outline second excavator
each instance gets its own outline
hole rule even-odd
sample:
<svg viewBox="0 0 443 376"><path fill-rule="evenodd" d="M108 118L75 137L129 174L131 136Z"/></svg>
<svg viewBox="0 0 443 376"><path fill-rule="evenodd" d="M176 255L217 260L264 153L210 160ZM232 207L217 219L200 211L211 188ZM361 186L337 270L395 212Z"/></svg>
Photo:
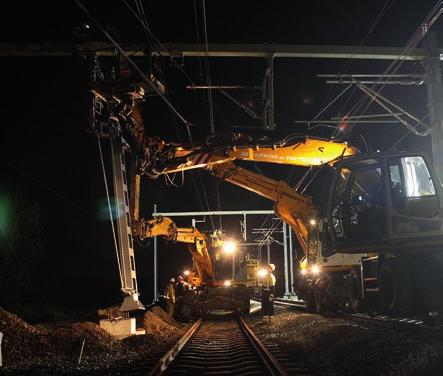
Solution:
<svg viewBox="0 0 443 376"><path fill-rule="evenodd" d="M188 277L188 281L193 288L188 292L191 298L187 300L194 315L201 316L214 309L221 309L248 314L250 309L250 296L249 289L244 284L236 284L235 281L227 281L223 279L217 279L214 272L213 261L209 251L209 243L207 236L194 227L178 227L173 220L167 217L157 217L149 220L143 219L138 222L135 234L140 240L157 236L163 237L169 241L188 244L188 248L193 260L193 269ZM223 239L218 239L217 244L221 246Z"/></svg>

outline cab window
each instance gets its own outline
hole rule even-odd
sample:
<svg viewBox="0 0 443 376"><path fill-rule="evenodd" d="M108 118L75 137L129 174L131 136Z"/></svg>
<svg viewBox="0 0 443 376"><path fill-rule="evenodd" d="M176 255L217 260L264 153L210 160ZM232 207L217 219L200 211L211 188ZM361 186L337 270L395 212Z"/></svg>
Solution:
<svg viewBox="0 0 443 376"><path fill-rule="evenodd" d="M380 162L376 159L367 159L358 161L343 167L340 174L335 188L332 212L332 224L337 239L356 241L361 241L382 238L385 234L385 216L382 177Z"/></svg>
<svg viewBox="0 0 443 376"><path fill-rule="evenodd" d="M425 161L421 156L408 156L404 157L392 158L388 160L391 198L393 207L400 213L422 217L432 217L435 210L439 208L439 201L436 193L435 186Z"/></svg>

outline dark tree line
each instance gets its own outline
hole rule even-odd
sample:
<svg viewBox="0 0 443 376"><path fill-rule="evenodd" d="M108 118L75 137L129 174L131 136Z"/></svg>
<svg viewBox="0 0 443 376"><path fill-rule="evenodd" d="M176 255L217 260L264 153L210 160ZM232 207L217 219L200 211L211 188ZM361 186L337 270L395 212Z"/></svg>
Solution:
<svg viewBox="0 0 443 376"><path fill-rule="evenodd" d="M21 304L32 286L33 278L38 263L38 259L43 249L43 235L46 212L40 203L30 201L22 191L17 191L13 193L9 192L0 192L0 305L4 306Z"/></svg>

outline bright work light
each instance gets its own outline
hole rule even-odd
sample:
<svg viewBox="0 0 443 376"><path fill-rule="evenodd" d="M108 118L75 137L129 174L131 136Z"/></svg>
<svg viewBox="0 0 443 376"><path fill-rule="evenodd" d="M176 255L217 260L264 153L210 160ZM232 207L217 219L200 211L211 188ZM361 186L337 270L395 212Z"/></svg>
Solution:
<svg viewBox="0 0 443 376"><path fill-rule="evenodd" d="M225 241L223 245L223 251L227 254L233 254L235 251L237 247L235 242L228 240L230 241Z"/></svg>

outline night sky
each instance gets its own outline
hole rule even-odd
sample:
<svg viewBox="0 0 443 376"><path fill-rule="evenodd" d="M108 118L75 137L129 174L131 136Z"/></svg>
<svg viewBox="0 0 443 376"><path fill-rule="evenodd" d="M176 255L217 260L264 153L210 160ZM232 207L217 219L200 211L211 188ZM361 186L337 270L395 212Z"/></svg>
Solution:
<svg viewBox="0 0 443 376"><path fill-rule="evenodd" d="M104 205L105 193L96 140L87 130L89 103L87 71L78 57L67 58L1 58L0 78L2 99L0 103L0 204L10 207L11 218L36 203L45 211L42 234L42 244L33 270L23 276L32 282L23 297L24 303L37 301L74 306L98 306L118 302L120 298L117 270L109 222L99 218ZM206 1L208 43L267 43L359 45L403 47L437 1L317 1L306 2L284 1L273 2L251 1ZM324 105L330 88L317 73L341 73L349 62L305 59L275 59L275 114L277 126L274 132L253 131L254 135L265 134L274 139L293 133L306 132L306 125L293 125L294 120L312 119ZM0 25L1 42L76 42L72 31L84 22L91 22L73 2L55 2L50 6L35 2L26 5L18 2L2 13ZM200 35L203 39L201 0L189 1L142 1L151 30L161 42L196 42L195 5ZM160 62L171 100L185 118L200 126L192 128L193 140L202 139L209 134L208 105L205 95L186 90L187 79L167 58ZM183 187L166 187L164 180L143 181L141 215L150 218L154 202L158 204L160 211L207 210L201 206L190 175L186 173ZM91 13L104 26L110 25L119 32L122 41L145 42L145 35L140 25L122 1L83 1ZM210 59L212 84L259 86L263 77L266 63L258 59ZM227 183L218 182L203 173L192 173L200 189L200 178L206 188L210 209L218 209L216 189L219 184L222 210L271 209L271 203ZM147 133L175 141L189 142L183 125L172 116L160 98L152 97L141 106ZM360 134L367 139L373 150L389 148L406 130L398 125L365 125L355 127L348 141L362 147ZM426 87L403 87L393 86L382 93L419 117L426 116ZM159 268L161 285L172 275L179 273L190 260L184 246L167 246L160 240ZM252 124L242 110L214 92L215 124L222 126L215 131L227 132L229 125ZM152 247L135 249L141 301L149 304L152 299ZM348 73L382 73L390 62L354 61L346 68ZM207 83L197 59L187 58L178 62L195 83ZM430 151L429 140L410 135L399 148ZM342 100L321 117L326 119L344 112L362 95L357 92L347 105ZM244 91L234 94L239 101L259 110L258 93ZM260 170L275 178L286 180L289 167L272 167L260 165ZM239 237L239 227L237 218L223 221L223 228ZM420 63L405 63L399 73L423 73ZM11 236L8 218L1 220L3 237ZM93 27L89 39L104 42L104 36ZM369 31L385 4L391 5L382 19ZM433 26L441 41L443 24L441 20ZM212 230L208 217L201 230ZM294 185L300 172L296 172L290 182ZM189 226L191 222L177 220L179 225ZM331 94L336 95L342 88L334 88ZM313 135L326 135L322 129ZM264 218L256 218L257 227ZM276 254L277 268L281 257Z"/></svg>

